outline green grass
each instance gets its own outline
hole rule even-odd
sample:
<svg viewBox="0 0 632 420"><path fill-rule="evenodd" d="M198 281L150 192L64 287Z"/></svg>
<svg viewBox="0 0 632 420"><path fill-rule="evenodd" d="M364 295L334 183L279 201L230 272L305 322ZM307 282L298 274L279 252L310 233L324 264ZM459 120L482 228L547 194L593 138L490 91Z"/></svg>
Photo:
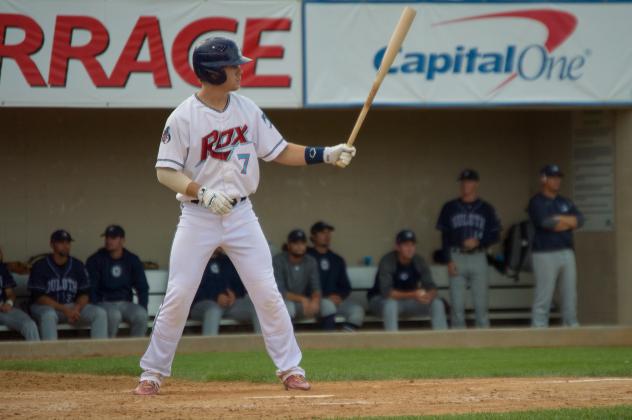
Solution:
<svg viewBox="0 0 632 420"><path fill-rule="evenodd" d="M553 419L557 420L610 419L632 419L632 405L620 406L593 408L583 408L540 410L500 413L484 413L453 415L429 416L411 416L389 417L363 417L362 420L377 419L395 419L410 420L414 419L427 420L526 420Z"/></svg>
<svg viewBox="0 0 632 420"><path fill-rule="evenodd" d="M632 376L632 349L620 347L601 347L597 348L531 348L437 349L403 349L393 350L371 349L349 350L305 350L302 365L307 371L310 378L316 381L410 379L433 378L492 377L559 376ZM256 382L275 382L274 366L264 352L232 352L228 353L201 353L177 355L173 367L173 377L198 381L225 381L240 380ZM56 360L0 360L0 370L15 370L112 375L138 375L140 371L138 364L140 355L124 357L102 357Z"/></svg>

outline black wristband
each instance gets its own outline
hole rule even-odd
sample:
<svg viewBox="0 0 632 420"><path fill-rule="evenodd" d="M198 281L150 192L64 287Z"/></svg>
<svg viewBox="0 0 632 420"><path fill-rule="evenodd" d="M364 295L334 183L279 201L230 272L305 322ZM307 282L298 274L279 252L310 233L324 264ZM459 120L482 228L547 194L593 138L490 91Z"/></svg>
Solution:
<svg viewBox="0 0 632 420"><path fill-rule="evenodd" d="M305 161L308 165L320 163L324 163L324 147L313 147L307 146L305 149Z"/></svg>

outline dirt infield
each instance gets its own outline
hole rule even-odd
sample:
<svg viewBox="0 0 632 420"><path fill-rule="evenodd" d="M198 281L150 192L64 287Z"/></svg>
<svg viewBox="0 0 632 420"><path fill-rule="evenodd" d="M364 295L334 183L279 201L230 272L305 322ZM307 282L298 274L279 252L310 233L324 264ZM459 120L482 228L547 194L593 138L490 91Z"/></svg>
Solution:
<svg viewBox="0 0 632 420"><path fill-rule="evenodd" d="M136 397L131 394L136 378L125 377L9 372L0 372L2 387L2 418L66 418L70 417L93 418L134 418L149 417L153 419L174 418L296 418L397 415L408 415L508 411L632 404L632 378L505 378L381 381L327 382L316 383L310 392L286 392L280 385L237 382L218 382L202 383L170 379L164 385L158 397Z"/></svg>

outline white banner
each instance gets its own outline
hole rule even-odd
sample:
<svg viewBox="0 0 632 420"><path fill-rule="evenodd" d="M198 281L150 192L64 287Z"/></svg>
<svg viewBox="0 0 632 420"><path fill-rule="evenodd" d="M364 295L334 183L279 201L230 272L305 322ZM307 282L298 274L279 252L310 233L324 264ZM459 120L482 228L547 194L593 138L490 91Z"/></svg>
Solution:
<svg viewBox="0 0 632 420"><path fill-rule="evenodd" d="M418 106L439 106L521 104L621 104L632 105L632 7L625 3L532 3L518 4L496 3L431 3L411 4L418 12L408 35L376 98L375 103ZM347 3L311 2L305 4L305 106L345 106L363 103L371 86L386 46L403 8L411 3Z"/></svg>
<svg viewBox="0 0 632 420"><path fill-rule="evenodd" d="M0 5L0 105L8 106L131 107L174 107L195 90L198 84L190 64L192 45L209 36L225 36L236 41L245 56L252 58L253 62L243 66L242 92L263 107L298 107L302 105L301 0L134 0L3 0Z"/></svg>

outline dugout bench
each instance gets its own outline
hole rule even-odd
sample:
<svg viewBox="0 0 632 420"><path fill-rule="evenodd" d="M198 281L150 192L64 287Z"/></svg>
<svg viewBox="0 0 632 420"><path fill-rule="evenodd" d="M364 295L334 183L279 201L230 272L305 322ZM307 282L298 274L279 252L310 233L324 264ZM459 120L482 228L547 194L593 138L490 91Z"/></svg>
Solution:
<svg viewBox="0 0 632 420"><path fill-rule="evenodd" d="M497 320L509 323L528 323L531 316L531 308L534 286L532 273L521 273L519 282L501 274L490 266L489 293L489 317L491 321ZM352 288L351 299L361 305L367 312L365 319L365 324L381 328L382 318L368 313L368 304L366 292L373 286L377 267L373 266L351 266L347 269ZM149 317L148 328L152 327L154 318L166 293L168 274L167 270L147 270L146 274L149 285L148 311ZM446 267L441 265L431 265L431 272L439 291L439 296L449 302L449 279ZM14 275L17 284L16 293L18 299L17 306L27 310L28 296L27 283L28 275ZM469 321L474 319L473 306L469 292L466 302L466 317ZM58 330L88 329L90 327L77 327L64 323L58 325ZM421 317L401 318L405 321L421 321L426 322L430 320L429 316ZM222 319L221 326L228 326L241 325L236 320ZM294 322L299 325L308 325L318 323L314 318ZM187 328L200 326L201 322L189 319L186 324ZM551 310L551 320L556 320L560 318L559 311ZM7 327L0 325L0 332L9 331ZM125 323L121 323L120 328L124 329L130 327ZM344 321L340 316L335 319L339 323Z"/></svg>

